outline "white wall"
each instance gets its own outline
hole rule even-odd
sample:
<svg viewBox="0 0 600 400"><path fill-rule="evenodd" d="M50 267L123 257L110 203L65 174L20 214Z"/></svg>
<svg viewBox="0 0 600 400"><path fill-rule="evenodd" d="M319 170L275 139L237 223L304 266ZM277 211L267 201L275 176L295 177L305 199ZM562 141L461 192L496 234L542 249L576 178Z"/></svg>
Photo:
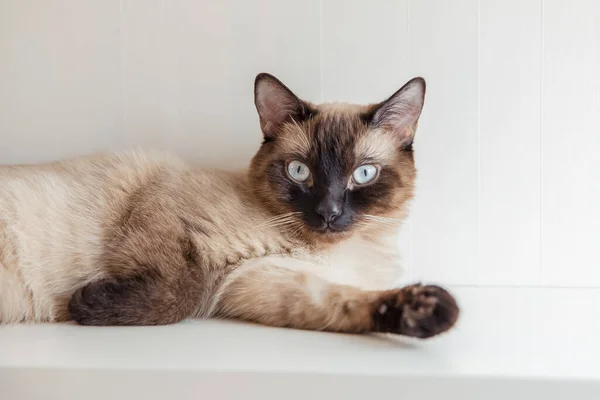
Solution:
<svg viewBox="0 0 600 400"><path fill-rule="evenodd" d="M411 278L463 285L528 285L600 287L600 4L595 0L382 0L226 1L168 0L0 0L0 163L41 161L99 150L139 145L172 149L185 157L236 167L246 164L261 138L252 102L252 84L255 73L268 70L281 78L300 95L310 100L339 100L369 102L381 100L414 75L422 75L428 80L428 96L416 143L417 160L420 171L418 195L402 238Z"/></svg>

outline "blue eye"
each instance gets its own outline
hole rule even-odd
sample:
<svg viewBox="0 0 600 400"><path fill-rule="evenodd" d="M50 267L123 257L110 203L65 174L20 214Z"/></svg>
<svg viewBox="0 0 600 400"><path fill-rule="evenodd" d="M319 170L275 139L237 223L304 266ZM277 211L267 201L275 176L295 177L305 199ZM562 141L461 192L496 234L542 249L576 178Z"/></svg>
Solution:
<svg viewBox="0 0 600 400"><path fill-rule="evenodd" d="M294 180L299 182L303 182L307 180L310 176L310 171L307 165L299 161L291 161L287 167L287 171L290 177Z"/></svg>
<svg viewBox="0 0 600 400"><path fill-rule="evenodd" d="M373 180L377 175L377 168L373 165L362 165L356 169L353 173L353 179L358 185L365 184Z"/></svg>

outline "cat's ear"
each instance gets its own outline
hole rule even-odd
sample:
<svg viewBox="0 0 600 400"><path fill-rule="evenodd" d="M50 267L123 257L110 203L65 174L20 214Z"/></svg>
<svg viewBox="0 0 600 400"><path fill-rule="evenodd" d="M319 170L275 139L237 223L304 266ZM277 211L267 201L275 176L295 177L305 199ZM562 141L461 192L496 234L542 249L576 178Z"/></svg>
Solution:
<svg viewBox="0 0 600 400"><path fill-rule="evenodd" d="M256 76L254 91L256 108L259 115L261 128L263 132L265 139L272 139L276 136L278 131L282 124L293 121L299 122L309 117L313 112L307 104L299 98L288 88L280 81L272 75L266 73L262 73Z"/></svg>
<svg viewBox="0 0 600 400"><path fill-rule="evenodd" d="M399 138L401 148L406 149L411 149L418 122L423 107L426 88L426 84L424 78L417 77L412 79L386 100L376 106L372 113L371 122L372 126L392 131Z"/></svg>

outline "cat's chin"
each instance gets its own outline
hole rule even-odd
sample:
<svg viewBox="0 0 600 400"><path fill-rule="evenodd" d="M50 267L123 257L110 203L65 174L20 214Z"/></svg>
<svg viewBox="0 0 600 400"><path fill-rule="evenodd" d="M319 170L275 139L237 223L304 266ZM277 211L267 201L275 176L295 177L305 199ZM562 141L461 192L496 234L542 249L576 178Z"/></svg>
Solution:
<svg viewBox="0 0 600 400"><path fill-rule="evenodd" d="M330 242L334 242L345 239L351 235L351 228L333 228L329 227L321 228L323 227L316 228L312 227L308 229L310 233L316 241Z"/></svg>
<svg viewBox="0 0 600 400"><path fill-rule="evenodd" d="M331 228L327 227L329 228L318 229L314 230L318 233L325 235L337 235L346 234L350 231L347 229L335 229Z"/></svg>

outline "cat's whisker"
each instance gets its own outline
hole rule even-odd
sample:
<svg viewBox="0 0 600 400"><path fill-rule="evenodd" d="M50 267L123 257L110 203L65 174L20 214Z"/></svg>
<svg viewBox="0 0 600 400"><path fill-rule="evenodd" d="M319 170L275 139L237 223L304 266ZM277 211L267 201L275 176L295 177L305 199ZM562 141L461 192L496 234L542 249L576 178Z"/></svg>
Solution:
<svg viewBox="0 0 600 400"><path fill-rule="evenodd" d="M279 220L277 221L268 225L269 229L275 227L288 230L290 229L294 229L299 226L301 227L304 225L303 221L296 218L287 218L289 219Z"/></svg>
<svg viewBox="0 0 600 400"><path fill-rule="evenodd" d="M289 212L291 213L279 214L265 220L265 222L267 222L276 221L280 219L288 218L296 214L296 212Z"/></svg>
<svg viewBox="0 0 600 400"><path fill-rule="evenodd" d="M265 223L269 223L274 222L285 219L290 218L294 215L292 214L283 214L285 215L281 215L274 217L270 218L266 220L265 219Z"/></svg>
<svg viewBox="0 0 600 400"><path fill-rule="evenodd" d="M360 220L356 220L353 224L354 227L357 228L361 228L367 226L367 223L364 221Z"/></svg>
<svg viewBox="0 0 600 400"><path fill-rule="evenodd" d="M295 228L290 232L290 235L295 237L296 236L300 233L301 233L302 229L304 228L304 224L302 222L298 222L300 223L297 223Z"/></svg>
<svg viewBox="0 0 600 400"><path fill-rule="evenodd" d="M383 221L388 221L394 223L403 223L404 221L400 219L388 218L390 217L377 216L368 214L364 214L363 216L370 219L375 219Z"/></svg>
<svg viewBox="0 0 600 400"><path fill-rule="evenodd" d="M386 221L374 220L368 220L368 222L369 222L382 225L393 227L400 227L400 224L392 223Z"/></svg>
<svg viewBox="0 0 600 400"><path fill-rule="evenodd" d="M399 227L403 224L402 220L385 217L369 215L367 214L368 215L363 215L364 220L371 222L378 223L384 225L395 227Z"/></svg>
<svg viewBox="0 0 600 400"><path fill-rule="evenodd" d="M292 224L295 221L291 220L287 220L283 221L278 221L278 222L267 225L260 226L260 228L264 228L264 229L268 228L272 228L279 227Z"/></svg>
<svg viewBox="0 0 600 400"><path fill-rule="evenodd" d="M295 215L286 215L283 217L281 217L274 220L271 220L257 226L257 228L270 228L288 225L298 222L299 222L296 217ZM294 213L297 214L301 214L299 213Z"/></svg>
<svg viewBox="0 0 600 400"><path fill-rule="evenodd" d="M264 226L260 226L259 229L269 229L281 227L287 225L288 225L292 222L291 221L287 221L285 222L277 223Z"/></svg>
<svg viewBox="0 0 600 400"><path fill-rule="evenodd" d="M301 214L301 212L290 212L288 213L280 214L273 217L267 219L261 224L258 226L260 227L264 225L268 225L268 224L289 218L291 218L296 215Z"/></svg>

